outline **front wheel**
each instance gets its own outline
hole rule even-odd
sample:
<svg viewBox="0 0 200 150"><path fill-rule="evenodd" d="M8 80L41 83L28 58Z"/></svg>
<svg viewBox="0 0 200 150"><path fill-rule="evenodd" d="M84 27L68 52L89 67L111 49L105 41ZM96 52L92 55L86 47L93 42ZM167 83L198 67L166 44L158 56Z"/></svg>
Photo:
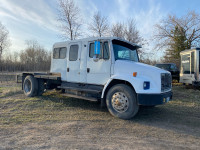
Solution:
<svg viewBox="0 0 200 150"><path fill-rule="evenodd" d="M134 117L137 113L139 109L139 105L137 103L136 94L134 90L129 86L123 84L119 84L114 86L108 91L106 98L106 101L107 107L109 111L113 116L118 117L122 119L130 119Z"/></svg>

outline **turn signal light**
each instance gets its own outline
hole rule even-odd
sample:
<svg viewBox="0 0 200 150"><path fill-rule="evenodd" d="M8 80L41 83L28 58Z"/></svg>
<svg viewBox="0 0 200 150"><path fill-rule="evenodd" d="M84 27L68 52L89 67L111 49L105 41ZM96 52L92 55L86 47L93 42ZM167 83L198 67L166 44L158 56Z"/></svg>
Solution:
<svg viewBox="0 0 200 150"><path fill-rule="evenodd" d="M133 72L133 77L136 77L137 76L137 72Z"/></svg>

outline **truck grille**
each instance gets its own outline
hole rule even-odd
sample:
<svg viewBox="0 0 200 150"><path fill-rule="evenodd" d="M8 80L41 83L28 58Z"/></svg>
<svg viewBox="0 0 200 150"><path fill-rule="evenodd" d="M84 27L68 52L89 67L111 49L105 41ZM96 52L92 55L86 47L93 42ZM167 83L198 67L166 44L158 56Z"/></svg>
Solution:
<svg viewBox="0 0 200 150"><path fill-rule="evenodd" d="M172 83L172 79L171 74L167 73L161 73L161 91L164 92L170 90L171 90Z"/></svg>

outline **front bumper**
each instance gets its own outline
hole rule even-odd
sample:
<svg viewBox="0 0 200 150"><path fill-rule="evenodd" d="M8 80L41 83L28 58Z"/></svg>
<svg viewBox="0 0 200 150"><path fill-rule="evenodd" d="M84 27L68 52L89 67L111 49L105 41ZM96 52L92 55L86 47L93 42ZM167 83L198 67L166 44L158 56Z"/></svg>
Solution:
<svg viewBox="0 0 200 150"><path fill-rule="evenodd" d="M160 105L166 103L172 99L172 97L173 93L171 91L169 92L157 94L137 94L137 98L139 106L140 105L149 106Z"/></svg>

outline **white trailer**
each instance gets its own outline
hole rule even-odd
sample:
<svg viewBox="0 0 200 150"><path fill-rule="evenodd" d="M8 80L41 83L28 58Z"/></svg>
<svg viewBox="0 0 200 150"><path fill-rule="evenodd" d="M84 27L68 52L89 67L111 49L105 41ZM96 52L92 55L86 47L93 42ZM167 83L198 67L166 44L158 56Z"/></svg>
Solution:
<svg viewBox="0 0 200 150"><path fill-rule="evenodd" d="M199 82L200 80L199 71L200 73L200 48L195 48L193 49L185 50L181 52L180 53L181 60L180 69L180 82L182 83L189 84L197 86L200 86Z"/></svg>
<svg viewBox="0 0 200 150"><path fill-rule="evenodd" d="M61 89L66 96L79 98L94 101L100 101L102 106L106 105L111 115L124 119L129 119L133 117L137 114L140 105L151 106L159 105L167 102L172 99L171 84L171 76L170 72L148 65L140 63L139 61L137 49L141 47L137 45L116 37L103 37L101 38L90 38L65 42L55 43L53 47L53 52L52 56L50 73L23 73L23 81L22 88L24 89L24 93L28 96L34 96L41 95L44 91L44 89L51 89L56 88Z"/></svg>

